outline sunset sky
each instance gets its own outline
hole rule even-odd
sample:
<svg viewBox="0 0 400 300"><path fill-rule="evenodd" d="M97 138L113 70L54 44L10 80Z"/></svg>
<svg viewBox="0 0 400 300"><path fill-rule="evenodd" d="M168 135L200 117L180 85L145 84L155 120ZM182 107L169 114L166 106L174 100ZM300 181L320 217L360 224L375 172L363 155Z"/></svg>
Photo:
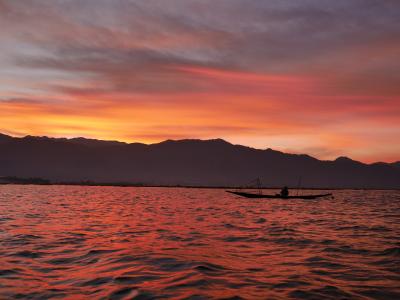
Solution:
<svg viewBox="0 0 400 300"><path fill-rule="evenodd" d="M332 159L344 155L364 162L400 160L400 1L396 0L268 0L143 0L139 1L107 0L0 0L0 132L14 136L43 135L58 137L84 137L135 142L153 143L168 139L199 138L222 138L231 142L259 148L270 148L293 153L307 153L321 159Z"/></svg>

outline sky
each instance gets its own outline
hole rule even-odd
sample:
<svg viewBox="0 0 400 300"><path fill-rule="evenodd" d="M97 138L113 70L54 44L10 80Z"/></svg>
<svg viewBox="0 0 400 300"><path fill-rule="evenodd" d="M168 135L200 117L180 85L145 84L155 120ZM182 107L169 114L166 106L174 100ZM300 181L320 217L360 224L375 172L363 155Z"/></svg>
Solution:
<svg viewBox="0 0 400 300"><path fill-rule="evenodd" d="M131 142L153 143L168 139L197 138L201 139L222 138L230 142L263 149L268 148L294 153L306 153L321 159L334 159L339 156L346 156L365 162L400 160L400 1L396 0L175 0L30 0L0 0L0 132L15 136L36 135L58 137L83 137Z"/></svg>

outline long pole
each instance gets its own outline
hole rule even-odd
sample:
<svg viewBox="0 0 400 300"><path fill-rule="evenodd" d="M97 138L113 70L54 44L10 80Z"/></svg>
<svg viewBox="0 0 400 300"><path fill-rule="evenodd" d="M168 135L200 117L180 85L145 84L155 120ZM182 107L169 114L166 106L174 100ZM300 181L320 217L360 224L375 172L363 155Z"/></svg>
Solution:
<svg viewBox="0 0 400 300"><path fill-rule="evenodd" d="M262 192L262 188L260 187L262 187L260 178L258 176L257 181L258 188L258 192L261 196Z"/></svg>
<svg viewBox="0 0 400 300"><path fill-rule="evenodd" d="M298 184L297 189L297 195L296 196L300 195L299 194L299 189L301 185L301 176L299 176Z"/></svg>

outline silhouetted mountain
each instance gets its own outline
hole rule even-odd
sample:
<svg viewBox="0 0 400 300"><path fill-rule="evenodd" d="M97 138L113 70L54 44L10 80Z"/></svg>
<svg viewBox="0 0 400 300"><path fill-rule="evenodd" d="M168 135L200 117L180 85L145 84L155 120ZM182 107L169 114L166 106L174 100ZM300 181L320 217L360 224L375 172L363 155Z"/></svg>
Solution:
<svg viewBox="0 0 400 300"><path fill-rule="evenodd" d="M400 161L398 161L391 164L391 165L397 168L400 168Z"/></svg>
<svg viewBox="0 0 400 300"><path fill-rule="evenodd" d="M259 176L265 185L275 187L284 185L297 186L300 176L302 180L302 186L311 187L374 188L400 188L400 173L399 162L391 164L386 163L364 164L345 157L340 157L333 161L321 161L307 155L288 154L270 149L263 150L232 144L220 139L210 140L168 140L160 143L148 145L139 143L130 144L112 141L105 141L80 138L70 139L61 138L33 137L15 138L0 134L0 176L15 176L23 178L32 178L37 177L49 179L53 181L75 182L80 181L111 182L124 182L169 185L229 186L242 185Z"/></svg>
<svg viewBox="0 0 400 300"><path fill-rule="evenodd" d="M117 145L123 145L127 144L122 142L116 141L105 141L94 139L76 138L70 139L71 142L78 144L95 147L98 146L104 146L102 147Z"/></svg>
<svg viewBox="0 0 400 300"><path fill-rule="evenodd" d="M7 142L13 139L11 138L13 137L11 137L7 135L1 134L0 132L0 143Z"/></svg>

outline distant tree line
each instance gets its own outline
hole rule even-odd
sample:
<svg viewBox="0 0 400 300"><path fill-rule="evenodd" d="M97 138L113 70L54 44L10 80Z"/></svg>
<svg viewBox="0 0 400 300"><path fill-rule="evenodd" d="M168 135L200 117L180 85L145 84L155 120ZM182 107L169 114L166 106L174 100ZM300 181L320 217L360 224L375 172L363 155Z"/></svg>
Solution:
<svg viewBox="0 0 400 300"><path fill-rule="evenodd" d="M13 176L2 176L4 177L0 177L0 183L7 184L31 184L44 185L48 185L52 183L50 181L46 179L33 177L31 178L24 178Z"/></svg>

